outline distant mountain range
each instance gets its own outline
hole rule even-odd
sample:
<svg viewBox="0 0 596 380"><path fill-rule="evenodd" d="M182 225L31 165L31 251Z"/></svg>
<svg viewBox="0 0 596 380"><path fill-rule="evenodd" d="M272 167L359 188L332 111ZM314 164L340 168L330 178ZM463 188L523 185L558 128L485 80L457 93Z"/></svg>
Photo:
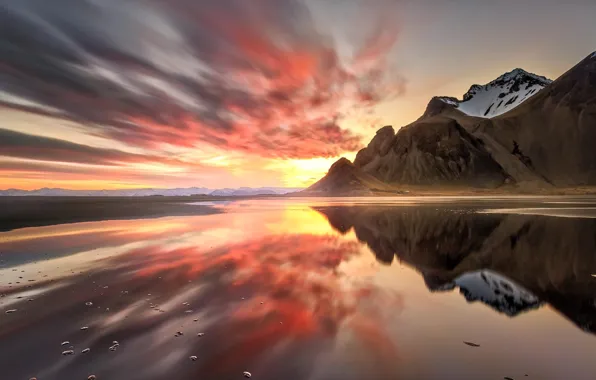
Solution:
<svg viewBox="0 0 596 380"><path fill-rule="evenodd" d="M191 187L189 188L155 189L151 188L137 189L109 190L72 190L57 188L45 188L34 190L24 190L14 189L0 190L0 196L183 196L200 195L223 196L242 196L265 195L281 195L303 190L299 188L269 187L252 188L246 187L234 188L212 189L201 187Z"/></svg>
<svg viewBox="0 0 596 380"><path fill-rule="evenodd" d="M448 97L435 97L429 103L423 115L416 121L395 131L391 125L380 129L367 147L359 151L353 163L343 159L332 166L325 177L304 192L314 194L369 194L378 192L397 191L408 186L440 186L468 188L492 188L537 189L596 185L596 150L592 147L596 139L596 52L583 60L555 81L518 69L509 72L483 86L473 85L461 100Z"/></svg>

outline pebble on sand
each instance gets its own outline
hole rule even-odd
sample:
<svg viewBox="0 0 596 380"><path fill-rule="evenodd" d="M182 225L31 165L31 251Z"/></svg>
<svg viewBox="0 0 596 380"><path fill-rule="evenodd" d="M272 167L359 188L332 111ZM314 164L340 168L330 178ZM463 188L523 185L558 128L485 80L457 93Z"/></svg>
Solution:
<svg viewBox="0 0 596 380"><path fill-rule="evenodd" d="M67 351L63 351L62 354L62 355L66 356L69 355L73 355L74 353L74 351L72 350L65 350Z"/></svg>
<svg viewBox="0 0 596 380"><path fill-rule="evenodd" d="M246 378L251 378L251 376L252 376L250 372L246 371L244 373L243 371L243 376Z"/></svg>
<svg viewBox="0 0 596 380"><path fill-rule="evenodd" d="M86 302L85 305L87 306L91 306L94 304L91 302Z"/></svg>
<svg viewBox="0 0 596 380"><path fill-rule="evenodd" d="M480 345L472 342L468 342L464 341L463 343L469 346L474 347L480 347Z"/></svg>
<svg viewBox="0 0 596 380"><path fill-rule="evenodd" d="M90 348L85 348L87 349L83 349L82 352L83 354L86 353L90 352Z"/></svg>
<svg viewBox="0 0 596 380"><path fill-rule="evenodd" d="M174 336L177 337L184 335L183 334L183 333L179 331L177 332L176 332Z"/></svg>
<svg viewBox="0 0 596 380"><path fill-rule="evenodd" d="M98 378L94 375L90 375L87 379L88 380L95 380Z"/></svg>
<svg viewBox="0 0 596 380"><path fill-rule="evenodd" d="M16 312L18 310L16 309L12 309L8 310L4 313L9 314Z"/></svg>
<svg viewBox="0 0 596 380"><path fill-rule="evenodd" d="M193 356L195 355L191 356L190 357L191 362L192 361L196 361L198 359L197 356Z"/></svg>
<svg viewBox="0 0 596 380"><path fill-rule="evenodd" d="M84 326L79 329L83 331L90 329L88 328L90 327Z"/></svg>
<svg viewBox="0 0 596 380"><path fill-rule="evenodd" d="M206 334L202 333L198 333L197 335L198 337L202 337Z"/></svg>
<svg viewBox="0 0 596 380"><path fill-rule="evenodd" d="M70 344L70 342L69 341L65 341L61 343L61 346L65 346Z"/></svg>

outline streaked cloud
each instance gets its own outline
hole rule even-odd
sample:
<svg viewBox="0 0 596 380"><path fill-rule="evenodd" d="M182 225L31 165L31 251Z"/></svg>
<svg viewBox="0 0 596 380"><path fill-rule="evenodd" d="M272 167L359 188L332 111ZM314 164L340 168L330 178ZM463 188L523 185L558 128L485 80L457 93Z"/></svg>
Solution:
<svg viewBox="0 0 596 380"><path fill-rule="evenodd" d="M14 1L0 0L0 77L3 102L18 99L17 106L45 114L57 109L57 115L85 124L89 133L148 149L159 149L164 144L191 148L203 144L266 157L289 158L331 157L361 147L360 137L340 125L348 111L365 110L404 91L404 80L398 74L385 75L388 55L394 46L398 30L388 11L395 10L396 1L379 0L373 8L363 1L350 1L373 21L362 26L362 44L339 53L337 36L313 20L312 7L300 0L168 0L127 1L97 0Z"/></svg>

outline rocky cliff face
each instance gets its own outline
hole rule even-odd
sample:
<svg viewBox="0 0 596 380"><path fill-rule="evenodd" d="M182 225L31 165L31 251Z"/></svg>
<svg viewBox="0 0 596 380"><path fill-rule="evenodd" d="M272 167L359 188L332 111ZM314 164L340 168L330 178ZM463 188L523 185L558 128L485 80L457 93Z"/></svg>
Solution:
<svg viewBox="0 0 596 380"><path fill-rule="evenodd" d="M368 146L359 152L355 160L355 166L364 172L372 175L383 182L416 185L445 184L484 187L496 187L505 183L508 178L507 174L485 149L482 141L472 135L454 119L437 115L422 119L409 126L402 128L395 135L392 127L383 127Z"/></svg>

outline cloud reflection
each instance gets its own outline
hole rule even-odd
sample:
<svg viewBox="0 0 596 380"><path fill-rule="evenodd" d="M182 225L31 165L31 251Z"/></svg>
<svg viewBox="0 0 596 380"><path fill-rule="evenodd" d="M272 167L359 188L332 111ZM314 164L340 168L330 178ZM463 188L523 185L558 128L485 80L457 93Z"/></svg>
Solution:
<svg viewBox="0 0 596 380"><path fill-rule="evenodd" d="M397 349L385 332L380 310L384 305L402 306L401 295L381 290L364 280L345 276L340 267L360 256L362 244L327 231L320 234L265 234L226 245L196 245L196 237L209 232L209 225L191 223L192 218L187 218L190 224L170 223L168 228L157 228L155 236L98 229L82 231L87 237L96 234L123 248L121 254L95 257L91 251L85 254L93 261L94 270L75 271L63 277L38 278L43 274L24 273L25 279L36 278L36 282L3 286L2 293L13 299L25 290L38 289L44 292L31 302L20 301L15 307L20 312L0 327L0 337L11 350L3 353L2 362L10 363L8 376L23 376L29 368L36 368L38 378L77 378L83 376L90 366L86 356L81 355L59 360L50 353L59 351L59 341L70 340L77 350L90 346L94 372L110 378L126 372L128 379L164 378L175 372L182 378L226 378L250 367L253 374L266 371L290 379L304 378L317 367L318 356L332 349L343 331L349 330L373 352L384 357L397 357ZM16 339L34 340L33 335L41 335L34 348L19 345ZM122 343L117 352L110 352L107 348L114 339ZM190 354L200 358L191 366L187 364ZM289 359L297 364L291 371L285 364ZM24 359L24 351L36 358L33 362ZM126 229L131 229L132 222L118 222ZM80 332L80 326L89 326L89 332ZM64 233L62 239L73 239L72 234ZM207 334L202 339L195 335L200 332ZM178 330L183 336L173 337ZM26 332L14 334L24 327ZM60 265L69 265L63 258Z"/></svg>

